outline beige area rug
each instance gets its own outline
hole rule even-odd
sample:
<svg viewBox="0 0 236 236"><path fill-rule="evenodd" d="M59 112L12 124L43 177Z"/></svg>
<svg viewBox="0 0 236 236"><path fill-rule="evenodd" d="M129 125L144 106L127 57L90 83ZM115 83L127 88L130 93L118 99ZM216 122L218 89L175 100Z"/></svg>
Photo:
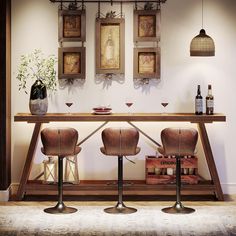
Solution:
<svg viewBox="0 0 236 236"><path fill-rule="evenodd" d="M228 235L226 236L236 235L236 206L220 206L216 205L198 206L192 206L196 209L195 213L188 215L172 215L161 212L162 205L158 205L158 202L152 205L145 205L136 204L132 202L126 205L135 206L138 210L136 213L128 215L109 215L102 210L109 205L103 204L77 205L73 202L66 205L75 206L79 211L69 215L52 215L44 213L43 210L46 206L51 206L51 203L24 205L5 205L0 206L0 236L14 235L21 236L35 235L40 236L63 235L76 236L74 235L85 236L130 236L137 235L154 236L158 235L169 236L181 235L182 236L206 236L213 235L221 236Z"/></svg>

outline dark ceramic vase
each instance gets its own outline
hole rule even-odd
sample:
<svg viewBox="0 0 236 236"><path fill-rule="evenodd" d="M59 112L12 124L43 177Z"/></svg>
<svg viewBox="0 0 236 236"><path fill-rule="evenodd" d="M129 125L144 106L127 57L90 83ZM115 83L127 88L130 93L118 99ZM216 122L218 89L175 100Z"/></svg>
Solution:
<svg viewBox="0 0 236 236"><path fill-rule="evenodd" d="M39 79L38 78L32 86L31 85L30 99L29 103L29 107L31 114L36 115L44 115L47 113L48 105L47 92L45 84Z"/></svg>

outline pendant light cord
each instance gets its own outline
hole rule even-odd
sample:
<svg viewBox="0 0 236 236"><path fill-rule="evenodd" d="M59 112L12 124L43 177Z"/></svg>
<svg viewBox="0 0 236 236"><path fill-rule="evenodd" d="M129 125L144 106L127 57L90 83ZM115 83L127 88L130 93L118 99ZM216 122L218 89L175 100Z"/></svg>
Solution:
<svg viewBox="0 0 236 236"><path fill-rule="evenodd" d="M202 30L203 28L203 0L202 1Z"/></svg>

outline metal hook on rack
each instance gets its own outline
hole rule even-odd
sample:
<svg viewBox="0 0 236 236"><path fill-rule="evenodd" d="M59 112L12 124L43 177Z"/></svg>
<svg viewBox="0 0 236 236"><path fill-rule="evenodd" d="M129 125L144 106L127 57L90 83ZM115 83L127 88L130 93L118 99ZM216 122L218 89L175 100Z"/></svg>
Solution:
<svg viewBox="0 0 236 236"><path fill-rule="evenodd" d="M150 81L150 78L142 78L141 83L144 85L148 85Z"/></svg>
<svg viewBox="0 0 236 236"><path fill-rule="evenodd" d="M105 79L108 80L112 80L113 76L113 73L106 73L104 76Z"/></svg>
<svg viewBox="0 0 236 236"><path fill-rule="evenodd" d="M98 1L98 17L99 19L101 15L100 6L100 1Z"/></svg>
<svg viewBox="0 0 236 236"><path fill-rule="evenodd" d="M138 8L137 4L137 0L135 0L135 10L139 9Z"/></svg>
<svg viewBox="0 0 236 236"><path fill-rule="evenodd" d="M96 3L100 2L102 3L106 3L110 1L113 3L111 4L115 3L119 3L121 1L119 0L84 0L85 3ZM168 0L138 0L138 2L141 3L146 3L148 1L153 3L158 2L158 4L164 3ZM49 0L50 2L55 3L69 3L75 1L73 0ZM137 0L122 0L123 3L135 3ZM76 0L80 2L83 0Z"/></svg>
<svg viewBox="0 0 236 236"><path fill-rule="evenodd" d="M77 10L78 9L77 4L77 0L73 0L73 3L71 0L68 6L68 10Z"/></svg>
<svg viewBox="0 0 236 236"><path fill-rule="evenodd" d="M113 0L111 0L111 6L113 6Z"/></svg>
<svg viewBox="0 0 236 236"><path fill-rule="evenodd" d="M84 0L82 0L82 10L84 10Z"/></svg>
<svg viewBox="0 0 236 236"><path fill-rule="evenodd" d="M60 5L60 10L63 10L63 1L61 0Z"/></svg>
<svg viewBox="0 0 236 236"><path fill-rule="evenodd" d="M161 3L160 0L157 0L157 5L156 10L160 10Z"/></svg>
<svg viewBox="0 0 236 236"><path fill-rule="evenodd" d="M120 5L121 11L120 15L121 13L121 18L123 18L123 2L121 0Z"/></svg>

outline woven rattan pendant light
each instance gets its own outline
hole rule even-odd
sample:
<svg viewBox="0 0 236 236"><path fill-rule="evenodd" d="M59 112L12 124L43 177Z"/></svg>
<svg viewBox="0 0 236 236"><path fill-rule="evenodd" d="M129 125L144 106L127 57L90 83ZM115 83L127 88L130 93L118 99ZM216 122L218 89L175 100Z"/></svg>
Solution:
<svg viewBox="0 0 236 236"><path fill-rule="evenodd" d="M202 1L202 29L201 29L199 34L192 39L190 46L190 56L215 56L215 45L213 39L209 36L208 36L203 28L203 0Z"/></svg>

